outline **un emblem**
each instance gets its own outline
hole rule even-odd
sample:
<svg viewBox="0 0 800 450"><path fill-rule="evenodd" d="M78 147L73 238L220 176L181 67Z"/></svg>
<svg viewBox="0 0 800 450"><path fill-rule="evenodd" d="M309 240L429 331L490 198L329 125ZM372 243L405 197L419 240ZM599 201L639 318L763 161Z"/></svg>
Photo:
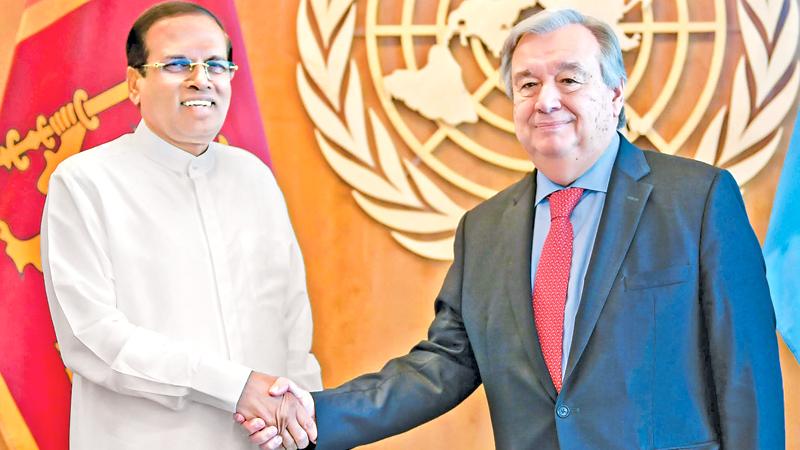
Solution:
<svg viewBox="0 0 800 450"><path fill-rule="evenodd" d="M425 257L444 260L452 258L452 234L463 211L502 189L534 168L515 140L510 106L498 72L500 50L510 28L519 20L541 9L573 8L611 24L621 44L629 79L625 94L628 125L623 133L641 146L693 158L731 170L742 187L764 167L776 151L784 131L781 122L793 105L800 76L795 56L798 43L798 7L796 1L735 0L731 1L645 0L476 0L431 2L368 0L362 18L352 0L301 0L296 26L301 59L296 76L301 99L316 128L316 141L331 168L352 187L354 200L370 217L391 229L391 236L406 249ZM354 56L356 23L362 24L366 62ZM366 103L363 89L374 89L377 103ZM372 86L363 84L360 68L368 73ZM744 48L732 62L732 49Z"/></svg>

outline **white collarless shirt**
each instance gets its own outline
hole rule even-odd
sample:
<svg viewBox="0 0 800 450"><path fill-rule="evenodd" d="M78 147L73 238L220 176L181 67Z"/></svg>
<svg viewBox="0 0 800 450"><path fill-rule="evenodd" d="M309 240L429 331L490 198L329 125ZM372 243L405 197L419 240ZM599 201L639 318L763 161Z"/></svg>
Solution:
<svg viewBox="0 0 800 450"><path fill-rule="evenodd" d="M42 257L48 299L64 362L73 372L70 449L252 449L243 430L231 418L250 369L291 378L309 390L321 389L320 367L311 352L312 323L302 258L280 190L267 166L245 150L214 143L198 158L165 142L140 123L136 131L61 162L51 178L42 225Z"/></svg>

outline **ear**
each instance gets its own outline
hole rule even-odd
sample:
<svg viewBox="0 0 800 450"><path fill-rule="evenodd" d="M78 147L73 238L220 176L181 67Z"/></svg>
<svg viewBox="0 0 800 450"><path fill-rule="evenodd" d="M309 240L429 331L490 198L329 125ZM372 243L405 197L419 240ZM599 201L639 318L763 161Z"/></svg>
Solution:
<svg viewBox="0 0 800 450"><path fill-rule="evenodd" d="M617 87L612 89L612 102L614 114L614 117L619 117L621 111L624 105L624 95L625 81L622 79L620 79Z"/></svg>
<svg viewBox="0 0 800 450"><path fill-rule="evenodd" d="M139 84L144 77L138 70L132 67L128 67L126 73L126 78L128 89L128 96L131 101L134 105L139 106L140 100L140 88Z"/></svg>

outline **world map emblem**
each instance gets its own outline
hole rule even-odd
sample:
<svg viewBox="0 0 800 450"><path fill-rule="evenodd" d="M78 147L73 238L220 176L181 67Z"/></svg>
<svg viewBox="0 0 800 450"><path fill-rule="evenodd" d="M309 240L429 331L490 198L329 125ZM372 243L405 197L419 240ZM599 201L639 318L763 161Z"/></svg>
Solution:
<svg viewBox="0 0 800 450"><path fill-rule="evenodd" d="M781 125L798 92L798 7L796 1L726 0L619 0L599 2L584 0L475 0L430 2L369 0L360 8L351 0L302 0L298 9L297 28L301 60L297 67L297 84L304 105L315 126L315 138L330 167L351 187L355 202L374 220L390 229L391 236L406 249L430 259L452 259L452 235L464 211L497 193L534 168L514 138L511 101L506 97L498 69L501 47L511 27L521 19L543 9L573 8L611 24L620 42L629 79L625 91L628 124L622 134L641 147L692 158L728 169L743 187L770 162L785 131Z"/></svg>

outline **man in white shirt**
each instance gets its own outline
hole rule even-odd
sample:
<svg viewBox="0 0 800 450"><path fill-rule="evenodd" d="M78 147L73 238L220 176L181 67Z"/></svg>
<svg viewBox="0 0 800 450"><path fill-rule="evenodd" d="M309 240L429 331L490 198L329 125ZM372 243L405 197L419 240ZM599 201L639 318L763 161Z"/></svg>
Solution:
<svg viewBox="0 0 800 450"><path fill-rule="evenodd" d="M212 142L223 124L229 105L234 66L230 41L218 19L206 9L189 3L170 2L148 9L134 24L127 41L129 98L140 110L143 119L135 132L65 160L52 175L42 225L42 257L49 304L65 364L73 371L70 447L74 449L244 449L252 446L230 416L236 411L248 418L261 417L272 427L271 447L303 448L317 436L313 421L293 394L280 399L266 394L276 375L288 376L311 391L321 389L320 366L311 352L312 322L301 253L290 223L283 197L270 171L256 157L246 151Z"/></svg>

